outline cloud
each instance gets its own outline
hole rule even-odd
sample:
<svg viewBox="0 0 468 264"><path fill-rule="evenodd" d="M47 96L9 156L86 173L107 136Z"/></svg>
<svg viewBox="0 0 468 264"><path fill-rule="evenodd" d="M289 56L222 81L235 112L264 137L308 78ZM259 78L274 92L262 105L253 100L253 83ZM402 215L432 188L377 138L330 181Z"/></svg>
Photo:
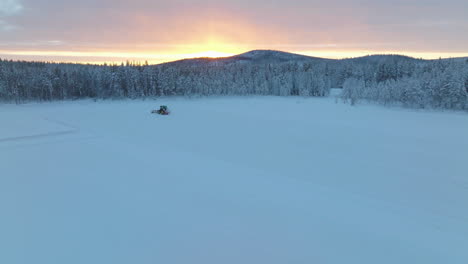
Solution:
<svg viewBox="0 0 468 264"><path fill-rule="evenodd" d="M15 15L19 13L23 10L23 7L19 0L0 0L0 17L5 16L10 16Z"/></svg>
<svg viewBox="0 0 468 264"><path fill-rule="evenodd" d="M66 42L59 40L38 40L36 41L5 41L7 42L0 41L0 46L8 46L27 47L46 47L57 46L61 46L66 44ZM0 26L2 22L0 20Z"/></svg>
<svg viewBox="0 0 468 264"><path fill-rule="evenodd" d="M12 31L18 28L17 26L9 23L3 19L2 18L19 14L23 9L23 7L19 0L0 0L0 32L7 32Z"/></svg>
<svg viewBox="0 0 468 264"><path fill-rule="evenodd" d="M7 23L6 21L0 20L0 32L5 32L12 31L18 28L17 26Z"/></svg>
<svg viewBox="0 0 468 264"><path fill-rule="evenodd" d="M253 49L277 49L295 52L331 51L341 55L345 51L364 51L368 53L380 53L388 51L449 52L467 52L468 40L467 0L286 0L93 0L0 0L0 47L7 49L81 51L143 52L152 54L197 53L210 50L229 53L239 53Z"/></svg>

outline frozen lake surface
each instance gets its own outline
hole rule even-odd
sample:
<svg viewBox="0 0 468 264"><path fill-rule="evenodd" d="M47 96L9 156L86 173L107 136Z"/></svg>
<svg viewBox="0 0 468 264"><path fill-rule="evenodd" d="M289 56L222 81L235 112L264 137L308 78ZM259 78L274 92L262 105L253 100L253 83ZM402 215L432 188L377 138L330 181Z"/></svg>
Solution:
<svg viewBox="0 0 468 264"><path fill-rule="evenodd" d="M177 98L154 101L83 101L17 105L0 105L0 263L16 264L151 263L177 264L302 263L354 263L358 264L437 263L468 264L468 114L452 112L428 112L360 105L354 107L338 103L334 99L262 97L233 98L189 99ZM171 108L172 116L151 116L150 111L164 104Z"/></svg>

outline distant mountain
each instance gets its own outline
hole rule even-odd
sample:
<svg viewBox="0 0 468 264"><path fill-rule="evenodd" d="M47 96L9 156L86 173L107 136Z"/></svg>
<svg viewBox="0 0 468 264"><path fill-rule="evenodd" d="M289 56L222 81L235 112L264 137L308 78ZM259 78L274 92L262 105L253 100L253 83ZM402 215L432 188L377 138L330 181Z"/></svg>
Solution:
<svg viewBox="0 0 468 264"><path fill-rule="evenodd" d="M240 64L244 63L255 64L273 64L291 62L313 63L322 62L352 62L365 64L366 63L375 64L396 62L397 61L401 62L418 61L431 61L400 55L371 55L360 57L335 60L337 59L328 59L297 54L272 50L255 50L230 57L220 58L204 58L186 59L162 64L160 65L181 66L220 66L232 64ZM468 58L453 58L453 60L460 61L468 60Z"/></svg>
<svg viewBox="0 0 468 264"><path fill-rule="evenodd" d="M237 55L231 57L219 58L204 58L186 59L162 64L162 65L183 66L217 65L238 64L244 63L257 64L272 64L288 62L310 62L329 61L333 61L333 60L308 56L297 54L279 51L269 50L254 50L248 52Z"/></svg>
<svg viewBox="0 0 468 264"><path fill-rule="evenodd" d="M323 61L327 61L329 59L326 59L291 53L279 51L269 50L254 50L249 52L238 55L230 58L230 59L249 61L255 63L275 63L296 61L297 62Z"/></svg>
<svg viewBox="0 0 468 264"><path fill-rule="evenodd" d="M454 58L442 59L445 60L452 60L458 62L464 62L468 63L468 57L460 57L458 58Z"/></svg>
<svg viewBox="0 0 468 264"><path fill-rule="evenodd" d="M345 59L341 60L343 61L350 61L358 63L387 63L399 61L424 61L424 60L402 55L390 55L387 54L383 55L370 55L361 57Z"/></svg>

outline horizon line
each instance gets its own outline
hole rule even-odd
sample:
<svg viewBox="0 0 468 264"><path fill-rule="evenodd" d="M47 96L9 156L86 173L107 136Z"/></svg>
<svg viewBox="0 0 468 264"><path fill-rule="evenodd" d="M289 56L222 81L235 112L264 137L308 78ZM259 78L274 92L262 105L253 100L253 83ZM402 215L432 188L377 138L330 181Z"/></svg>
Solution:
<svg viewBox="0 0 468 264"><path fill-rule="evenodd" d="M389 56L393 55L409 57L415 59L427 60L450 59L459 59L468 58L468 53L434 52L412 52L390 51L375 52L367 51L342 52L332 51L289 51L269 49L253 49L239 53L230 53L214 51L209 51L186 54L153 54L121 52L96 52L52 51L12 51L0 50L0 60L19 62L28 62L58 64L97 65L119 65L128 63L135 64L146 64L154 66L169 63L193 59L223 59L237 56L254 51L271 51L280 52L321 59L334 60L338 60L353 59L371 56ZM109 60L78 60L81 58L103 58ZM34 57L44 57L44 59L34 59ZM339 54L343 54L343 56L336 56ZM70 60L64 59L65 58L70 58ZM119 58L123 60L115 60ZM321 54L326 56L319 56ZM50 57L50 59L45 58Z"/></svg>

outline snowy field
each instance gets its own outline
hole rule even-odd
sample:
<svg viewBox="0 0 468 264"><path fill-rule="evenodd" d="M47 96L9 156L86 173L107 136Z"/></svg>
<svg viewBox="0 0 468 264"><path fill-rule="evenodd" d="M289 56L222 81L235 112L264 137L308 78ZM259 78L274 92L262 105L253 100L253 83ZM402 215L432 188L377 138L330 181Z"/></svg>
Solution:
<svg viewBox="0 0 468 264"><path fill-rule="evenodd" d="M301 263L306 264L351 263L362 264L429 263L467 264L468 258L468 114L452 112L427 112L359 105L355 107L335 103L334 99L253 97L249 98L173 99L154 101L86 101L0 106L0 263L11 264L129 264L178 264ZM148 114L162 104L168 104L174 114L166 117Z"/></svg>

